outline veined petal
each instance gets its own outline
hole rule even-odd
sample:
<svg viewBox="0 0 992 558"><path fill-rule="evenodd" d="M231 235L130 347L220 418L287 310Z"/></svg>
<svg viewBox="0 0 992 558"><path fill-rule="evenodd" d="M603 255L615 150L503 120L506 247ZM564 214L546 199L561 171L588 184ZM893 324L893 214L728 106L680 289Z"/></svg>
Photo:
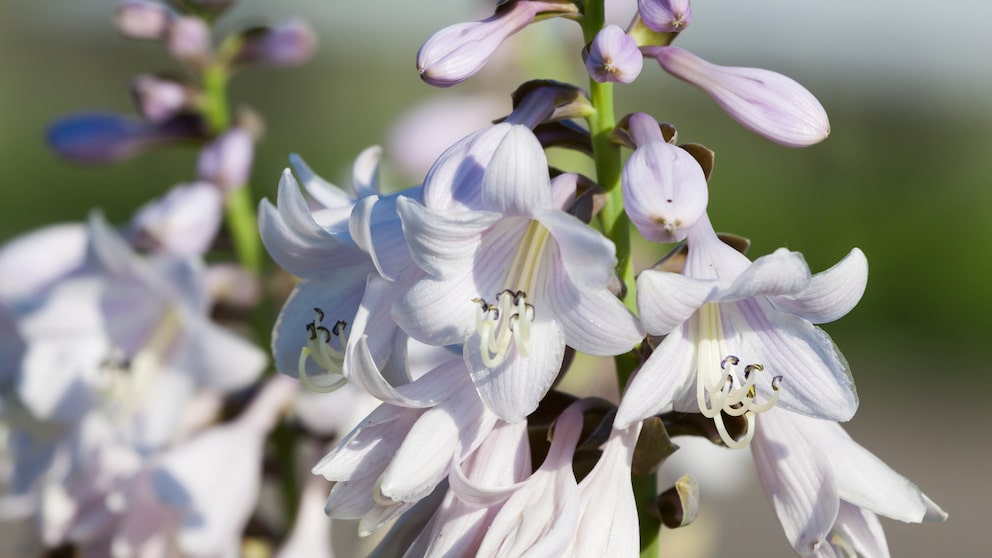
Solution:
<svg viewBox="0 0 992 558"><path fill-rule="evenodd" d="M687 337L687 326L682 326L668 335L634 375L624 392L614 422L614 428L624 429L636 422L643 420L660 412L671 406L680 395L691 391L695 379L696 365L696 349Z"/></svg>
<svg viewBox="0 0 992 558"><path fill-rule="evenodd" d="M535 216L542 225L549 230L557 246L565 270L576 285L591 288L603 288L615 275L616 260L615 247L612 242L600 233L571 215L557 210L537 212Z"/></svg>
<svg viewBox="0 0 992 558"><path fill-rule="evenodd" d="M644 238L658 242L678 242L685 238L687 230L693 226L705 212L708 201L708 190L705 175L699 163L686 151L678 147L662 141L649 141L636 149L624 166L622 180L624 207L631 220Z"/></svg>
<svg viewBox="0 0 992 558"><path fill-rule="evenodd" d="M506 123L501 123L476 132L464 138L446 150L437 160L428 172L423 184L422 199L424 205L436 211L443 211L456 208L475 210L482 209L482 204L480 184L484 173L497 147L512 126Z"/></svg>
<svg viewBox="0 0 992 558"><path fill-rule="evenodd" d="M315 173L298 154L292 153L289 158L293 170L300 179L303 186L312 197L325 208L332 209L350 208L356 201L342 189L328 182Z"/></svg>
<svg viewBox="0 0 992 558"><path fill-rule="evenodd" d="M352 481L373 476L373 483L385 468L405 438L417 419L424 411L420 409L410 409L381 403L364 421L358 425L312 468L312 473L333 481Z"/></svg>
<svg viewBox="0 0 992 558"><path fill-rule="evenodd" d="M718 301L730 301L762 295L770 295L793 294L807 287L810 281L810 271L801 253L780 248L772 254L760 257L753 262L735 279L728 289L721 291L717 297Z"/></svg>
<svg viewBox="0 0 992 558"><path fill-rule="evenodd" d="M889 558L889 552L885 535L878 517L873 513L841 500L838 516L833 529L833 538L840 537L854 549L858 555L870 558Z"/></svg>
<svg viewBox="0 0 992 558"><path fill-rule="evenodd" d="M512 423L522 421L535 410L558 374L564 355L564 337L560 326L555 320L539 318L531 324L530 341L531 353L525 357L520 355L515 345L511 344L505 359L499 366L489 368L483 363L481 355L481 337L475 330L466 340L464 350L465 359L475 386L485 405L502 420Z"/></svg>
<svg viewBox="0 0 992 558"><path fill-rule="evenodd" d="M757 383L769 393L769 382L776 376L782 376L778 405L808 416L837 421L848 421L857 409L858 399L847 364L827 334L801 318L775 310L768 301L755 298L721 305L728 322L742 319L747 325L737 325L746 337L754 335L753 347L762 347L762 364L769 373L761 375Z"/></svg>
<svg viewBox="0 0 992 558"><path fill-rule="evenodd" d="M791 544L802 555L812 554L826 538L838 515L839 503L836 481L823 452L807 442L789 420L790 416L787 412L773 408L759 417L759 425L750 446L754 457L759 478Z"/></svg>
<svg viewBox="0 0 992 558"><path fill-rule="evenodd" d="M378 272L387 279L394 280L413 262L411 257L396 205L399 197L413 198L419 195L420 189L415 188L400 194L382 197L372 195L358 201L352 213L350 224L350 232L356 243L369 254Z"/></svg>
<svg viewBox="0 0 992 558"><path fill-rule="evenodd" d="M378 177L379 165L382 155L382 148L379 146L370 146L361 152L355 160L353 167L353 172L352 177L356 198L362 198L373 195L378 194Z"/></svg>
<svg viewBox="0 0 992 558"><path fill-rule="evenodd" d="M603 356L611 356L629 351L644 338L644 331L636 317L626 308L620 300L605 288L584 290L575 286L564 273L560 266L556 266L555 272L546 292L547 297L564 335L565 343L579 351L592 355Z"/></svg>
<svg viewBox="0 0 992 558"><path fill-rule="evenodd" d="M855 248L846 257L829 269L813 276L810 282L802 291L789 295L775 296L770 299L777 308L797 315L816 324L831 322L847 314L860 300L865 290L868 276L868 265L866 257L860 249Z"/></svg>
<svg viewBox="0 0 992 558"><path fill-rule="evenodd" d="M526 126L514 125L506 134L493 154L482 178L482 190L483 202L487 208L504 214L527 216L532 215L534 211L552 207L551 191L547 160L542 147L535 136Z"/></svg>
<svg viewBox="0 0 992 558"><path fill-rule="evenodd" d="M367 336L362 336L354 347L350 379L361 387L364 391L383 402L402 407L421 408L433 406L448 398L452 392L467 375L460 358L454 358L452 364L439 366L410 384L402 386L398 390L385 379L373 360L368 348Z"/></svg>
<svg viewBox="0 0 992 558"><path fill-rule="evenodd" d="M674 273L645 270L637 278L638 313L646 330L653 335L666 335L685 322L705 303L710 300L717 289L716 282L711 280L701 280Z"/></svg>
<svg viewBox="0 0 992 558"><path fill-rule="evenodd" d="M353 481L340 481L336 483L330 493L324 508L325 514L331 518L340 519L359 519L372 511L377 506L373 496L379 471L369 471L369 474Z"/></svg>
<svg viewBox="0 0 992 558"><path fill-rule="evenodd" d="M429 345L440 346L460 344L475 330L475 317L477 305L471 302L478 294L471 276L467 275L448 281L425 278L416 283L397 300L392 309L392 315L397 324L413 338Z"/></svg>
<svg viewBox="0 0 992 558"><path fill-rule="evenodd" d="M462 212L439 212L431 210L408 198L397 199L397 209L403 224L403 228L412 258L423 270L436 277L447 277L462 272L473 263L473 255L480 245L482 233L500 219L500 215L495 213L470 211Z"/></svg>

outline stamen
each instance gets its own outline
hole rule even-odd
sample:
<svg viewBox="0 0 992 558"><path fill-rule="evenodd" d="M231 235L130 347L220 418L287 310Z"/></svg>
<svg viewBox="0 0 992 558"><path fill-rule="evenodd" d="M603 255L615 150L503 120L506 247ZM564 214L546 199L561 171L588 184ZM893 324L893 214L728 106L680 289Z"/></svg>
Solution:
<svg viewBox="0 0 992 558"><path fill-rule="evenodd" d="M298 362L298 374L301 381L307 389L320 393L325 393L336 390L348 381L343 372L343 366L347 341L344 330L348 323L338 320L331 329L320 324L326 314L319 308L314 308L315 320L305 325L308 335L306 344L301 350ZM308 358L328 373L316 377L329 379L328 383L316 384L306 370L306 365ZM338 347L332 346L333 342Z"/></svg>
<svg viewBox="0 0 992 558"><path fill-rule="evenodd" d="M499 366L506 358L512 343L521 357L528 357L529 351L531 325L534 315L534 307L526 302L526 292L505 290L497 294L496 304L490 304L481 299L474 299L479 305L476 315L477 330L480 336L480 351L483 364L490 368Z"/></svg>

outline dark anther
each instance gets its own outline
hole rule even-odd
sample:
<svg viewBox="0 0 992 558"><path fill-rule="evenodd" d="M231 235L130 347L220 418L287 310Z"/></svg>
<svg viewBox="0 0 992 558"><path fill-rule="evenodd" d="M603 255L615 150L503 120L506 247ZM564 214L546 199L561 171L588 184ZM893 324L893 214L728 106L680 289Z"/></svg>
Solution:
<svg viewBox="0 0 992 558"><path fill-rule="evenodd" d="M317 334L316 327L313 322L306 324L306 328L309 334L310 338L310 340L316 340L317 338Z"/></svg>
<svg viewBox="0 0 992 558"><path fill-rule="evenodd" d="M344 321L337 321L333 327L332 332L334 336L340 336L342 331L348 324Z"/></svg>
<svg viewBox="0 0 992 558"><path fill-rule="evenodd" d="M317 331L324 333L327 336L324 340L325 342L329 342L331 338L331 334L330 331L325 327L321 326L316 328Z"/></svg>
<svg viewBox="0 0 992 558"><path fill-rule="evenodd" d="M318 321L323 321L323 320L325 316L324 312L319 308L318 307L314 307L314 311L315 311L318 317Z"/></svg>
<svg viewBox="0 0 992 558"><path fill-rule="evenodd" d="M721 368L724 369L726 368L728 364L735 366L740 362L737 356L729 355L721 361Z"/></svg>

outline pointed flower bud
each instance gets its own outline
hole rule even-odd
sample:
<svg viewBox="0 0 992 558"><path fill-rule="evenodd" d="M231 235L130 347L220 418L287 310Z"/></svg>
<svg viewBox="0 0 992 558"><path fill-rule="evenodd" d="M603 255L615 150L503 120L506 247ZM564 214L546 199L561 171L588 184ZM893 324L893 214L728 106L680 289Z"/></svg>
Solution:
<svg viewBox="0 0 992 558"><path fill-rule="evenodd" d="M99 164L124 160L155 144L166 141L198 136L200 132L197 119L181 118L154 125L113 113L97 113L72 115L59 120L48 129L46 139L49 147L62 157L77 163Z"/></svg>
<svg viewBox="0 0 992 558"><path fill-rule="evenodd" d="M539 15L552 16L577 13L577 8L573 2L519 0L501 6L493 16L481 21L459 23L445 28L436 33L421 46L417 56L417 67L422 79L429 84L439 87L449 87L464 81L480 70L489 60L503 41L533 22Z"/></svg>
<svg viewBox="0 0 992 558"><path fill-rule="evenodd" d="M184 16L176 18L168 31L167 44L170 54L178 60L196 64L205 63L212 53L210 30L206 22L198 17Z"/></svg>
<svg viewBox="0 0 992 558"><path fill-rule="evenodd" d="M695 159L686 151L662 140L661 132L655 119L641 112L631 116L631 132L638 145L623 169L622 180L624 207L631 220L646 239L659 242L677 242L685 239L687 230L704 214L708 200L708 191L703 170ZM643 137L652 138L647 141L640 141Z"/></svg>
<svg viewBox="0 0 992 558"><path fill-rule="evenodd" d="M590 45L588 54L585 58L586 67L589 74L595 81L602 82L632 83L637 77L643 66L643 57L635 40L616 25L608 25L600 31Z"/></svg>
<svg viewBox="0 0 992 558"><path fill-rule="evenodd" d="M826 138L830 130L828 118L824 109L815 96L791 78L765 69L721 66L712 64L682 49L668 46L643 48L645 55L654 56L667 72L704 90L733 118L745 127L777 143L792 147L803 147L815 144Z"/></svg>
<svg viewBox="0 0 992 558"><path fill-rule="evenodd" d="M638 0L638 12L643 22L651 29L657 32L678 32L683 30L691 23L692 15L688 0Z"/></svg>
<svg viewBox="0 0 992 558"><path fill-rule="evenodd" d="M235 58L236 63L241 64L262 63L280 67L289 67L301 65L310 59L316 51L317 43L316 34L310 24L300 18L294 18L272 26L255 27L244 32L241 46Z"/></svg>
<svg viewBox="0 0 992 558"><path fill-rule="evenodd" d="M127 37L135 39L158 40L164 38L169 29L174 14L169 8L160 3L142 0L124 0L117 8L115 14L115 23L119 31Z"/></svg>
<svg viewBox="0 0 992 558"><path fill-rule="evenodd" d="M181 112L188 104L190 97L187 87L182 83L168 79L163 79L153 75L144 74L134 77L131 85L133 97L140 112L147 120L157 123L167 120Z"/></svg>
<svg viewBox="0 0 992 558"><path fill-rule="evenodd" d="M200 179L213 183L226 191L231 191L245 185L248 180L253 159L254 149L254 140L250 132L243 128L233 128L220 136L202 150L198 163L198 174Z"/></svg>

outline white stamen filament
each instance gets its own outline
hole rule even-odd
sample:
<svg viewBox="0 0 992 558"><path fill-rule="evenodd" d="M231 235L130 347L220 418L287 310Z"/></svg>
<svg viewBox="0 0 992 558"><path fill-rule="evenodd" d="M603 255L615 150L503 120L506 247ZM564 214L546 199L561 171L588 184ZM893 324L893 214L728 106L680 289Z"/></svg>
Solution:
<svg viewBox="0 0 992 558"><path fill-rule="evenodd" d="M315 308L315 320L307 324L307 341L306 346L302 348L298 362L298 375L305 388L320 393L328 393L341 387L348 381L343 372L343 366L347 341L344 330L347 324L342 321L336 322L333 328L329 330L321 324L325 314L319 308ZM327 382L317 383L306 371L306 365L308 358L328 373L316 377L327 378ZM330 344L337 339L336 347Z"/></svg>
<svg viewBox="0 0 992 558"><path fill-rule="evenodd" d="M707 303L699 310L698 333L697 402L701 414L713 420L723 442L729 447L739 449L747 446L754 434L756 415L773 407L778 400L781 375L772 379L772 396L766 401L759 403L755 400L757 394L756 383L759 373L765 369L761 364L749 364L744 367L743 380L734 370L740 363L740 359L730 354L725 346L719 303ZM747 426L746 431L740 439L734 439L726 429L723 414L736 417L743 416Z"/></svg>
<svg viewBox="0 0 992 558"><path fill-rule="evenodd" d="M496 301L491 305L481 298L474 301L479 305L476 316L476 328L481 338L480 351L483 364L490 368L497 367L505 361L511 346L516 348L517 353L524 358L529 357L531 330L535 314L534 306L528 302L528 292L536 292L542 257L551 232L537 221L531 221L525 231L504 282L506 288L496 295Z"/></svg>

